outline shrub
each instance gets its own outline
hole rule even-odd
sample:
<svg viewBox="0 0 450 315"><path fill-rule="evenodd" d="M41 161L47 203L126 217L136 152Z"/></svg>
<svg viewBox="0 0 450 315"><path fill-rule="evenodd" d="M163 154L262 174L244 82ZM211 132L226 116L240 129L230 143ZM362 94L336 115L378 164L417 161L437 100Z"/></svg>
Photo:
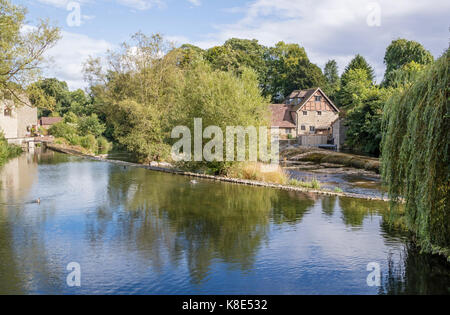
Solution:
<svg viewBox="0 0 450 315"><path fill-rule="evenodd" d="M97 152L98 149L96 137L92 135L86 135L88 136L80 137L80 145L84 148L92 152Z"/></svg>
<svg viewBox="0 0 450 315"><path fill-rule="evenodd" d="M51 126L48 131L50 135L52 135L56 138L64 138L68 139L74 136L75 135L77 135L77 131L75 127L71 125L67 124L63 122L59 122Z"/></svg>
<svg viewBox="0 0 450 315"><path fill-rule="evenodd" d="M294 179L292 179L288 181L288 185L298 187L314 189L320 189L321 187L321 185L319 181L316 180L318 179L314 179L310 182L301 181Z"/></svg>
<svg viewBox="0 0 450 315"><path fill-rule="evenodd" d="M105 125L100 122L97 115L95 114L90 115L92 116L83 117L79 119L78 126L78 130L81 136L86 136L90 134L96 137L97 137L101 136L106 129Z"/></svg>
<svg viewBox="0 0 450 315"><path fill-rule="evenodd" d="M240 163L236 163L229 167L227 171L227 176L233 178L237 178L250 180L261 181L271 183L279 184L283 185L287 183L287 177L282 168L278 166L272 169L273 166L269 164L245 162Z"/></svg>
<svg viewBox="0 0 450 315"><path fill-rule="evenodd" d="M111 143L107 141L107 139L103 137L99 137L97 141L97 142L99 153L104 154L110 151L112 147L112 145Z"/></svg>

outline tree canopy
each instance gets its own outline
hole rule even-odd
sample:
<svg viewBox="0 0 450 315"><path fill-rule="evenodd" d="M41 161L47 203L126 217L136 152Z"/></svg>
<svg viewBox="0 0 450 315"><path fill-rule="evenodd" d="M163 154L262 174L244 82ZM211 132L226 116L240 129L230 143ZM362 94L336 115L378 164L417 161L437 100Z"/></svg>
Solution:
<svg viewBox="0 0 450 315"><path fill-rule="evenodd" d="M434 60L434 58L430 52L424 48L421 44L417 42L404 39L395 40L387 47L384 59L384 63L386 64L386 70L384 79L383 83L386 87L392 85L395 80L395 72L403 67L408 64L410 64L413 62L420 65L426 65L432 63Z"/></svg>
<svg viewBox="0 0 450 315"><path fill-rule="evenodd" d="M450 167L450 105L448 97L449 93L449 70L450 52L448 51L434 64L426 68L416 81L404 87L400 93L395 93L386 104L383 117L382 166L383 179L389 187L389 196L395 201L402 197L406 200L405 210L409 229L414 232L421 247L425 251L443 254L450 258L450 213L449 209ZM393 213L397 209L393 203Z"/></svg>
<svg viewBox="0 0 450 315"><path fill-rule="evenodd" d="M40 68L44 60L43 54L55 44L60 37L59 29L51 26L48 21L41 20L35 27L29 27L26 23L25 19L26 13L26 9L22 7L14 5L8 0L0 0L0 94L7 92L12 94L17 102L25 102L20 98L21 93L20 89L36 79L40 73Z"/></svg>

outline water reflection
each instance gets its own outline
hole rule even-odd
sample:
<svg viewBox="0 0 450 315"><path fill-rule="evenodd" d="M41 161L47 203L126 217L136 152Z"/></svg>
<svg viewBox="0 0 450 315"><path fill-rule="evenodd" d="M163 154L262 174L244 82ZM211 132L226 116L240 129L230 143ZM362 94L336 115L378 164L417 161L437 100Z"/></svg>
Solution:
<svg viewBox="0 0 450 315"><path fill-rule="evenodd" d="M396 294L403 293L448 293L448 265L441 261L435 262L413 250L402 237L391 232L382 225L382 217L387 211L386 203L314 195L206 181L193 185L188 178L81 159L51 152L33 155L24 155L8 164L1 170L0 217L0 293L245 293L249 294L322 293ZM83 286L77 290L65 287L66 265L73 261L80 262L83 272ZM366 264L377 260L382 266L384 277L383 287L379 289L366 287ZM38 196L44 201L40 205L29 203Z"/></svg>

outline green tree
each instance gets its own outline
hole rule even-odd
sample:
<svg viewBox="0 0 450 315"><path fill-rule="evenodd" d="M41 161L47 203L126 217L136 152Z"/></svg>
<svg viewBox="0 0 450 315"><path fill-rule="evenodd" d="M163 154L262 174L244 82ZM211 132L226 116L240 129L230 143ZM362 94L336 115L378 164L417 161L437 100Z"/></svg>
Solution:
<svg viewBox="0 0 450 315"><path fill-rule="evenodd" d="M166 141L170 136L172 115L176 114L172 109L175 103L176 97L181 91L184 79L183 74L183 68L179 65L184 53L178 49L170 51L173 47L158 34L147 36L142 33L136 33L132 37L130 42L124 42L118 50L110 52L104 63L108 66L103 68L101 59L89 59L85 65L85 76L90 84L91 93L95 100L94 105L96 111L105 119L107 126L107 132L112 138L126 149L134 154L142 161L151 161L169 158L170 148Z"/></svg>
<svg viewBox="0 0 450 315"><path fill-rule="evenodd" d="M39 116L51 116L57 113L57 116L64 116L67 112L72 112L79 116L90 115L93 110L90 98L81 89L71 92L68 87L67 83L54 78L45 78L30 85L27 90L32 104L39 109Z"/></svg>
<svg viewBox="0 0 450 315"><path fill-rule="evenodd" d="M324 74L326 81L326 85L324 86L324 90L327 95L334 101L336 101L336 97L338 92L340 88L340 78L339 76L337 62L334 60L329 60L326 64L324 68Z"/></svg>
<svg viewBox="0 0 450 315"><path fill-rule="evenodd" d="M97 137L101 136L106 129L105 125L100 122L97 115L96 114L92 114L91 116L82 117L78 119L78 130L80 135L84 136L89 135L93 135Z"/></svg>
<svg viewBox="0 0 450 315"><path fill-rule="evenodd" d="M199 63L185 73L185 84L181 93L177 98L173 126L179 125L188 126L190 130L194 130L194 118L202 118L203 126L219 126L223 132L224 139L226 143L226 126L255 126L257 131L259 126L267 126L268 122L267 117L269 101L260 95L257 73L249 68L243 68L241 76L237 76L230 72L214 71L208 64ZM225 173L226 168L231 164L219 161L205 163L196 163L192 167L200 169L204 166L217 173ZM206 145L209 140L204 140Z"/></svg>
<svg viewBox="0 0 450 315"><path fill-rule="evenodd" d="M405 39L399 39L395 40L387 47L384 59L384 63L386 64L386 70L384 79L383 83L385 86L389 86L393 84L394 80L394 73L401 68L406 65L412 62L422 65L427 65L433 62L434 58L430 52L423 47L420 43L413 41L409 41Z"/></svg>
<svg viewBox="0 0 450 315"><path fill-rule="evenodd" d="M406 201L405 210L408 228L415 234L418 243L424 251L443 254L450 259L450 213L449 209L450 185L450 134L449 77L450 50L447 50L439 60L425 70L415 82L402 88L390 98L385 106L382 129L383 133L382 150L382 173L384 181L389 187L389 194L393 201L392 206L392 213L396 213L398 209L395 202L402 198Z"/></svg>
<svg viewBox="0 0 450 315"><path fill-rule="evenodd" d="M365 99L367 93L373 85L368 76L367 71L358 68L356 69L352 69L348 71L343 74L341 79L342 85L339 91L337 96L339 105L345 110L348 110L355 107L361 103L361 100Z"/></svg>
<svg viewBox="0 0 450 315"><path fill-rule="evenodd" d="M380 144L382 139L381 124L384 105L392 91L375 87L371 87L366 91L364 91L362 98L358 98L358 103L346 113L346 119L348 127L347 134L347 145L355 151L359 152L363 152L378 156L380 153Z"/></svg>
<svg viewBox="0 0 450 315"><path fill-rule="evenodd" d="M320 68L310 62L304 48L301 47L297 44L287 44L283 42L278 42L276 46L269 49L268 62L268 89L273 100L280 101L284 100L291 92L297 89L306 89L316 87L321 87L325 86L325 78Z"/></svg>
<svg viewBox="0 0 450 315"><path fill-rule="evenodd" d="M44 59L44 53L55 44L60 37L59 29L49 25L48 21L41 20L38 25L33 28L26 28L26 9L22 7L14 5L8 0L0 0L0 97L7 91L13 95L15 100L21 103L25 103L20 97L20 90L34 80L40 75L40 67Z"/></svg>
<svg viewBox="0 0 450 315"><path fill-rule="evenodd" d="M367 78L371 81L369 82L374 83L375 79L374 69L372 67L366 60L364 57L359 54L357 54L350 62L345 69L343 75L347 74L350 70L363 69L367 74Z"/></svg>

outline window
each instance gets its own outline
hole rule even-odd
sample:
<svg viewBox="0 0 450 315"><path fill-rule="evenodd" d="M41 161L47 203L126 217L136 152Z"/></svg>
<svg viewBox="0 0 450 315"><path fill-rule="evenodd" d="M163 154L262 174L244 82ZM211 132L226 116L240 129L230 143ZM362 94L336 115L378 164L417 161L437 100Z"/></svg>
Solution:
<svg viewBox="0 0 450 315"><path fill-rule="evenodd" d="M315 131L315 127L314 126L310 126L310 131L313 132Z"/></svg>
<svg viewBox="0 0 450 315"><path fill-rule="evenodd" d="M304 125L302 125L301 128L302 131L306 131L306 126Z"/></svg>
<svg viewBox="0 0 450 315"><path fill-rule="evenodd" d="M320 102L322 97L320 96L315 96L315 100L316 102Z"/></svg>
<svg viewBox="0 0 450 315"><path fill-rule="evenodd" d="M294 100L291 98L289 100L288 98L287 104L292 104Z"/></svg>
<svg viewBox="0 0 450 315"><path fill-rule="evenodd" d="M286 129L286 133L289 134L293 133L292 132L292 129Z"/></svg>
<svg viewBox="0 0 450 315"><path fill-rule="evenodd" d="M305 116L309 114L308 113L307 111L303 111L303 115Z"/></svg>
<svg viewBox="0 0 450 315"><path fill-rule="evenodd" d="M12 112L11 109L6 107L4 110L4 116L11 116Z"/></svg>
<svg viewBox="0 0 450 315"><path fill-rule="evenodd" d="M321 111L317 111L317 115L320 116L322 115L322 112Z"/></svg>

